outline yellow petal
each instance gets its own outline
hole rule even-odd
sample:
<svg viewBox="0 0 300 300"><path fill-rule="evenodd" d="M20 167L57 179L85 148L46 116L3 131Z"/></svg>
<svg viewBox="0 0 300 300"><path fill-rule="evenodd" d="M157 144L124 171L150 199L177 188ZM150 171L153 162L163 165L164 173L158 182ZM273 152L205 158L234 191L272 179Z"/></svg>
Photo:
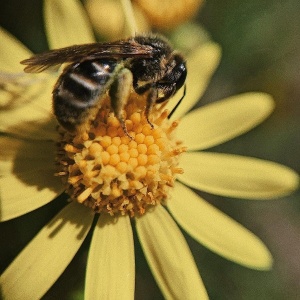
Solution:
<svg viewBox="0 0 300 300"><path fill-rule="evenodd" d="M0 136L1 147L0 148L0 160L6 163L11 163L11 168L10 173L15 174L22 173L31 169L37 169L39 168L44 169L55 166L55 142L49 141L28 141L20 139L11 138L11 137Z"/></svg>
<svg viewBox="0 0 300 300"><path fill-rule="evenodd" d="M122 1L118 0L86 0L84 4L94 29L101 37L105 37L105 40L113 41L132 35L132 31L129 30L126 18L128 18L131 25L135 21L137 28L136 32L143 33L150 31L150 26L146 17L139 6L135 3L132 3L134 15L134 20L129 16L132 14L125 12L122 6ZM126 2L130 4L130 1Z"/></svg>
<svg viewBox="0 0 300 300"><path fill-rule="evenodd" d="M290 193L298 187L299 181L299 177L294 171L287 167L273 162L247 157L225 154L200 152L198 153L186 153L182 156L181 161L185 173L177 177L180 181L191 187L214 194L232 197L251 199L268 199L282 196Z"/></svg>
<svg viewBox="0 0 300 300"><path fill-rule="evenodd" d="M45 139L43 140L56 139L57 135L55 131L56 121L52 111L52 100L51 102L53 88L56 77L47 76L47 78L43 78L40 82L37 78L30 87L24 89L23 93L19 95L12 93L11 96L11 100L5 105L0 107L0 130L5 132L14 134L21 137L36 139Z"/></svg>
<svg viewBox="0 0 300 300"><path fill-rule="evenodd" d="M49 224L45 226L29 244L24 249L4 272L0 278L2 297L8 300L13 299L40 299L54 283L68 265L81 245L90 228L93 218L90 210L81 205L75 203L71 203L58 214Z"/></svg>
<svg viewBox="0 0 300 300"><path fill-rule="evenodd" d="M260 93L246 93L225 99L195 110L186 115L181 121L178 127L178 136L182 139L189 150L201 150L223 143L248 131L263 121L267 117L268 117L274 108L274 103L272 98L268 94Z"/></svg>
<svg viewBox="0 0 300 300"><path fill-rule="evenodd" d="M42 206L54 199L57 195L63 192L63 186L60 180L53 175L56 171L54 163L54 143L50 142L25 142L25 141L1 137L0 140L1 145L0 154L0 220L3 221L22 215Z"/></svg>
<svg viewBox="0 0 300 300"><path fill-rule="evenodd" d="M189 248L182 234L176 224L166 210L161 206L157 206L153 212L148 212L140 218L136 219L137 232L144 252L153 274L162 292L167 299L208 299L206 291L200 276Z"/></svg>
<svg viewBox="0 0 300 300"><path fill-rule="evenodd" d="M125 216L114 219L110 215L103 214L100 217L94 231L92 241L89 252L87 271L86 276L85 295L85 299L121 299L134 299L135 264L134 259L134 250L132 230L129 217Z"/></svg>
<svg viewBox="0 0 300 300"><path fill-rule="evenodd" d="M53 180L53 170L49 169L42 172L46 172L52 175L48 176L43 175L41 171L41 176L40 180L44 180L44 183L48 182L50 187L40 189L36 186L30 186L17 178L16 176L5 176L0 179L0 189L1 193L0 200L1 205L0 214L0 222L4 221L23 215L40 207L48 203L53 200L56 196L63 192L62 185L59 191L59 187L54 187L57 189L55 190L50 189L55 185L59 186L59 183L56 183L54 179ZM35 180L38 174L34 171L29 171L21 175L27 180L31 181Z"/></svg>
<svg viewBox="0 0 300 300"><path fill-rule="evenodd" d="M20 61L25 59L31 56L32 54L24 45L6 31L0 27L0 69L1 72L23 72L23 67L20 63Z"/></svg>
<svg viewBox="0 0 300 300"><path fill-rule="evenodd" d="M76 44L80 44L89 43L95 42L92 30L87 16L84 9L81 4L79 0L45 0L44 5L45 23L49 45L52 49L64 47L69 46Z"/></svg>
<svg viewBox="0 0 300 300"><path fill-rule="evenodd" d="M250 268L259 269L270 269L272 265L272 256L264 244L255 235L225 214L208 203L182 184L176 183L175 188L172 194L172 198L168 202L168 207L176 220L193 238L211 250L224 257L235 262Z"/></svg>
<svg viewBox="0 0 300 300"><path fill-rule="evenodd" d="M181 103L173 115L171 119L177 119L181 117L195 105L203 94L213 74L219 63L221 55L221 51L220 47L216 43L209 42L194 50L187 58L187 71L186 88L187 88L185 96ZM171 110L176 104L179 98L182 96L179 91L173 99L168 104L167 108Z"/></svg>

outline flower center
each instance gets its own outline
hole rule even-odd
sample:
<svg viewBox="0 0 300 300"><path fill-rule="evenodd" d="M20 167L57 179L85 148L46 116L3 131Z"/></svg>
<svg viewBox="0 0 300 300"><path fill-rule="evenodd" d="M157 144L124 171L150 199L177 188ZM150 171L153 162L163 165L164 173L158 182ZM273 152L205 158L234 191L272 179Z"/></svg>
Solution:
<svg viewBox="0 0 300 300"><path fill-rule="evenodd" d="M58 148L57 155L58 173L65 185L66 191L72 199L92 208L96 212L106 212L112 215L119 213L128 214L133 217L137 212L141 216L149 206L156 205L166 200L170 188L174 183L176 174L184 172L178 165L178 155L185 151L180 142L174 140L174 131L179 122L170 122L167 117L169 112L154 107L151 117L154 128L147 122L140 101L136 96L132 96L125 108L126 126L128 132L132 139L125 134L120 123L110 110L109 104L104 104L87 132L73 135L59 127L60 140L57 144Z"/></svg>

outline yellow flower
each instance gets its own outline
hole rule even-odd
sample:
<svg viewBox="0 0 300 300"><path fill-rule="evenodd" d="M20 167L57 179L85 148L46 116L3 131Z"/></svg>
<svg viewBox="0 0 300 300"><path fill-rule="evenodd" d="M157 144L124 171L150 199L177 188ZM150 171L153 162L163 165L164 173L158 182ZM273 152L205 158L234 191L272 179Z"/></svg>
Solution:
<svg viewBox="0 0 300 300"><path fill-rule="evenodd" d="M132 34L129 30L126 23L126 14L124 10L120 4L120 0L104 0L100 1L96 0L84 0L85 7L91 22L95 31L99 36L108 40L116 40ZM133 3L132 6L134 13L135 20L138 30L143 33L151 31L149 23L145 15L141 10L137 4Z"/></svg>
<svg viewBox="0 0 300 300"><path fill-rule="evenodd" d="M158 29L169 30L190 19L195 16L200 8L204 2L203 0L177 0L161 1L133 0L133 2L137 4L145 14L149 22L153 27Z"/></svg>
<svg viewBox="0 0 300 300"><path fill-rule="evenodd" d="M151 31L151 27L157 30L162 30L169 31L175 28L179 25L192 19L198 12L204 1L202 0L173 0L163 1L133 0L132 4L137 25L138 31L143 33ZM95 30L100 36L110 40L118 39L131 34L126 27L125 17L125 13L121 6L119 0L104 0L100 1L96 0L84 0L85 7Z"/></svg>
<svg viewBox="0 0 300 300"><path fill-rule="evenodd" d="M163 113L157 116L155 129L149 131L148 136L153 135L153 142L156 136L155 130L161 128L166 139L177 124L174 120L180 119L175 140L166 141L172 145L181 139L188 150L183 154L184 149L173 149L175 156L180 154L179 167L184 169L183 174L173 165L178 180L167 190L157 183L162 194L169 194L166 205L173 217L193 238L221 256L245 266L256 269L269 269L272 264L272 257L262 242L249 231L198 196L189 187L224 196L251 199L272 198L287 194L297 188L298 176L290 169L278 164L257 159L202 151L229 140L249 130L264 120L273 110L273 102L270 96L262 93L248 93L226 99L188 113L203 93L212 74L219 62L220 50L216 44L209 42L196 49L187 58L188 71L186 97L169 122ZM92 299L128 299L134 299L134 250L131 220L127 213L122 216L108 210L111 214L101 213L99 217L91 209L72 201L41 230L4 272L0 278L1 290L5 299L40 299L62 273L79 249L89 230L94 230L90 247L86 275L85 299ZM1 144L0 154L1 166L0 174L1 220L5 221L27 213L51 201L65 189L59 178L52 176L57 171L54 163L56 134L49 97L55 78L45 73L39 81L35 82L39 77L32 76L33 84L21 94L22 101L9 105L9 93L3 91L3 109L0 114ZM208 299L207 294L186 241L169 212L159 203L133 219L144 252L154 276L162 292L167 299ZM47 32L51 48L92 41L92 35L80 5L75 0L63 1L45 0L45 15ZM1 29L0 70L7 72L17 72L21 70L18 62L30 56L30 52L10 35ZM97 137L97 129L102 134L104 130L95 126L92 141L82 140L73 142L67 134L62 133L59 145L66 142L55 157L64 165L62 150L66 150L70 161L86 166L78 160L84 155L76 150L76 143L81 143L94 159L100 143L91 146ZM80 202L84 202L91 196L73 191L69 195ZM107 141L120 137L119 145L123 132L106 129L113 135ZM107 195L120 195L109 182ZM133 149L144 153L143 146L133 145ZM112 167L119 158L115 158L105 164ZM130 119L133 123L140 117L133 113ZM85 185L93 176L85 174ZM154 199L164 201L154 194L156 185L152 191ZM63 177L67 169L62 168L59 175ZM170 101L167 106L173 108L175 99ZM164 179L171 186L174 178ZM136 181L137 187L132 192L142 192ZM92 226L94 218L98 218L96 226ZM105 150L112 156L115 150ZM157 158L151 157L151 161L157 163ZM136 130L135 141L138 145L138 139ZM69 178L69 184L77 181ZM107 180L109 173L101 179ZM113 145L109 143L101 148ZM104 141L100 134L99 141ZM140 167L145 163L141 160Z"/></svg>

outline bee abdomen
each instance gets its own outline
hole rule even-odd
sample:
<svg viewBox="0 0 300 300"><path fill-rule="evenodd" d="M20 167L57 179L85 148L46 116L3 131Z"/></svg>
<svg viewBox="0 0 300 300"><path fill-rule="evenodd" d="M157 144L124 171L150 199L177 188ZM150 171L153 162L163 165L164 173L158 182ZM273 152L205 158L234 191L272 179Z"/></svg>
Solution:
<svg viewBox="0 0 300 300"><path fill-rule="evenodd" d="M98 83L91 79L80 74L70 73L65 75L64 79L58 92L58 95L66 101L70 101L73 102L74 106L85 107L92 105L95 100L95 98L99 93L101 87Z"/></svg>
<svg viewBox="0 0 300 300"><path fill-rule="evenodd" d="M54 96L58 96L65 101L73 103L74 106L81 107L88 107L93 105L98 99L98 97L107 90L107 83L111 77L111 74L114 68L114 66L110 63L90 61L85 61L87 62L80 63L70 67L61 76L60 84L56 88L54 91Z"/></svg>
<svg viewBox="0 0 300 300"><path fill-rule="evenodd" d="M60 77L53 91L53 105L54 113L61 125L71 132L81 123L85 120L88 108L98 104L104 94L108 89L111 83L114 69L116 65L114 61L105 61L87 61L71 65L66 68Z"/></svg>

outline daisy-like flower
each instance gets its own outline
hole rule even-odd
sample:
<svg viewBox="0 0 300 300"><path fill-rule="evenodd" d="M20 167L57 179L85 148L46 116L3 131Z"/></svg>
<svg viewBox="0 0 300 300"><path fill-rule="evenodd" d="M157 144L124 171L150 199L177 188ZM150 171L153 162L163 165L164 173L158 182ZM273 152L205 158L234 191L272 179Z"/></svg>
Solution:
<svg viewBox="0 0 300 300"><path fill-rule="evenodd" d="M146 16L148 20L152 27L159 29L165 30L169 30L190 19L196 15L199 9L204 2L203 0L181 0L157 1L137 0L133 0L133 3L135 3L140 7L142 11Z"/></svg>
<svg viewBox="0 0 300 300"><path fill-rule="evenodd" d="M136 25L140 32L148 32L153 28L161 30L169 31L190 20L196 15L204 1L202 0L176 0L160 1L136 0L132 1ZM121 38L128 34L128 30L125 19L126 17L126 13L120 4L120 0L104 0L100 1L96 0L85 0L84 3L90 19L96 32L102 37L112 40ZM114 14L114 18L110 17Z"/></svg>
<svg viewBox="0 0 300 300"><path fill-rule="evenodd" d="M271 199L290 193L298 186L298 176L291 169L278 164L257 159L203 151L208 148L229 140L249 130L264 120L273 110L274 103L270 96L262 93L248 93L231 97L188 113L202 94L220 59L220 48L215 44L210 42L193 51L187 58L188 72L187 82L188 88L185 99L169 121L167 107L174 105L172 100L164 107L155 107L153 117L154 130L145 120L142 107L145 100L133 94L125 108L127 129L134 140L125 135L118 121L111 113L105 99L102 107L87 132L74 136L60 128L56 133L49 97L55 78L45 73L41 81L34 84L20 96L22 101L10 104L9 93L3 91L3 109L0 116L1 142L0 156L1 164L1 220L5 221L27 213L51 201L65 190L72 200L36 236L7 268L0 278L1 290L4 299L40 299L63 272L78 250L89 231L93 230L87 265L85 291L85 299L133 299L135 270L132 226L136 227L139 239L152 272L162 292L167 299L207 299L208 296L186 241L172 217L195 239L211 250L228 259L247 267L262 270L269 269L272 264L271 254L258 238L238 223L209 204L189 188L193 188L222 196L250 199ZM45 0L45 17L47 33L51 48L93 41L91 31L81 6L75 0L63 1ZM20 72L18 62L32 55L29 51L5 31L1 30L0 69L6 72ZM98 218L96 225L92 226L94 218Z"/></svg>
<svg viewBox="0 0 300 300"><path fill-rule="evenodd" d="M130 34L126 18L129 17L126 13L123 6L120 4L121 0L105 0L101 1L93 0L84 1L85 8L95 31L100 37L111 41L119 39ZM134 13L134 19L130 18L135 22L139 32L147 32L151 31L150 25L145 15L142 11L140 7L134 3L132 3L132 9ZM128 0L122 1L124 2ZM114 16L113 18L110 16Z"/></svg>

